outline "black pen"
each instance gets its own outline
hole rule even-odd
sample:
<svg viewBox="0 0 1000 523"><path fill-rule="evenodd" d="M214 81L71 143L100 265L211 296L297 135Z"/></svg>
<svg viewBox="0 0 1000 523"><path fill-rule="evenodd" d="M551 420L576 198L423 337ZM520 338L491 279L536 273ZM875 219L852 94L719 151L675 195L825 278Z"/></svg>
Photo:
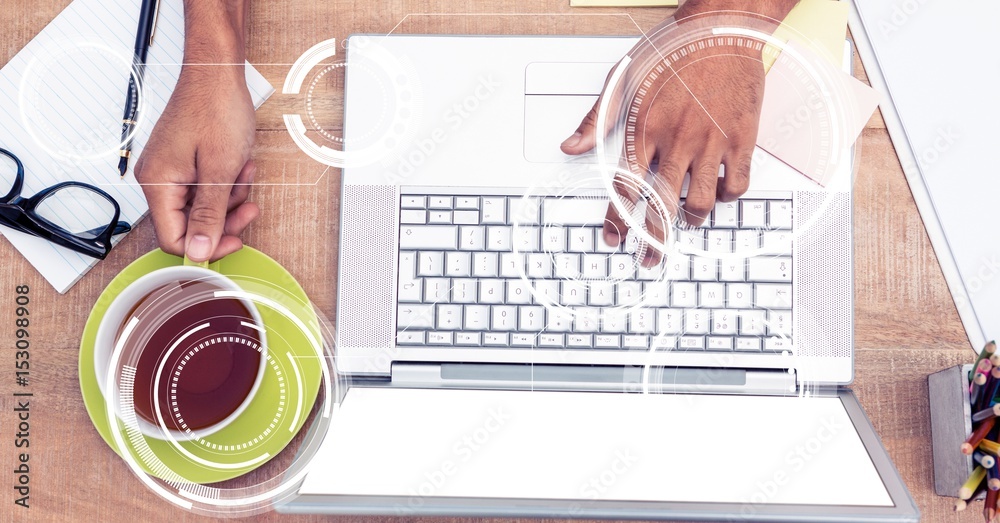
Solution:
<svg viewBox="0 0 1000 523"><path fill-rule="evenodd" d="M160 0L142 0L135 42L132 69L129 75L129 83L126 95L126 101L122 123L121 148L120 152L119 169L120 177L124 178L127 170L131 149L132 136L137 117L139 97L138 86L141 82L149 47L154 36L156 19Z"/></svg>

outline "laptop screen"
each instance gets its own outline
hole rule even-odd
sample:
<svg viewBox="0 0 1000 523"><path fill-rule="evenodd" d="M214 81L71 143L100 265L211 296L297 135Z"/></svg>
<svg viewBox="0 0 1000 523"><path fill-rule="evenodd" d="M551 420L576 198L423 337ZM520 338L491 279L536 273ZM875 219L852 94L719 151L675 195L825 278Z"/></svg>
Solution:
<svg viewBox="0 0 1000 523"><path fill-rule="evenodd" d="M700 502L744 504L893 506L893 502L839 397L779 397L687 394L657 394L373 388L349 390L300 494L401 497L417 504L434 497L589 500Z"/></svg>

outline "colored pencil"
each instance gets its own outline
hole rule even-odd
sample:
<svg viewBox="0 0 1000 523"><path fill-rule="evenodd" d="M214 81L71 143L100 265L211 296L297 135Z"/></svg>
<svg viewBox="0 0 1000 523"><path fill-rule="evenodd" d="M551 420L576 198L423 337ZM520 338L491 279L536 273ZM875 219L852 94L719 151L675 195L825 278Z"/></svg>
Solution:
<svg viewBox="0 0 1000 523"><path fill-rule="evenodd" d="M983 452L980 450L975 450L973 453L973 459L978 463L983 466L987 468L992 467L996 463L996 459L992 456Z"/></svg>
<svg viewBox="0 0 1000 523"><path fill-rule="evenodd" d="M970 404L974 410L980 409L981 397L983 394L989 380L989 377L992 373L992 369L990 374L976 373L972 381L970 388Z"/></svg>
<svg viewBox="0 0 1000 523"><path fill-rule="evenodd" d="M973 422L977 422L982 421L989 418L994 418L1000 416L1000 404L993 406L974 413L972 417Z"/></svg>
<svg viewBox="0 0 1000 523"><path fill-rule="evenodd" d="M1000 470L995 463L993 467L984 467L987 472L987 487L991 490L1000 490Z"/></svg>
<svg viewBox="0 0 1000 523"><path fill-rule="evenodd" d="M986 473L986 469L981 466L977 466L973 471L959 490L958 497L966 500L970 499L976 488L984 480Z"/></svg>
<svg viewBox="0 0 1000 523"><path fill-rule="evenodd" d="M980 352L974 364L973 369L977 369L982 361L993 355L996 351L996 345L994 341L989 341L986 345ZM970 382L972 378L972 375L969 376Z"/></svg>
<svg viewBox="0 0 1000 523"><path fill-rule="evenodd" d="M981 482L970 498L970 500L974 500L980 496L986 489L985 484ZM960 499L956 502L955 511L964 511L967 507L969 501Z"/></svg>
<svg viewBox="0 0 1000 523"><path fill-rule="evenodd" d="M985 522L988 523L992 522L996 514L996 506L999 492L996 490L988 490L986 495L983 512Z"/></svg>
<svg viewBox="0 0 1000 523"><path fill-rule="evenodd" d="M987 439L983 439L978 446L979 449L992 455L997 456L1000 451L1000 444L995 441Z"/></svg>
<svg viewBox="0 0 1000 523"><path fill-rule="evenodd" d="M982 442L993 427L997 418L987 418L981 422L974 429L967 439L961 446L962 454L971 455L974 449ZM996 456L996 452L992 453Z"/></svg>

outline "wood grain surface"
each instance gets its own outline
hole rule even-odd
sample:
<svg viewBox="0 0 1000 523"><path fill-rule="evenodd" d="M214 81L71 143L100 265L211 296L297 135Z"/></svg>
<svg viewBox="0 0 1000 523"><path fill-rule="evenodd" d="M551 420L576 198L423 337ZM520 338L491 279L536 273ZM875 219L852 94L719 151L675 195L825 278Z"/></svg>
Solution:
<svg viewBox="0 0 1000 523"><path fill-rule="evenodd" d="M81 398L77 369L78 343L90 308L106 284L127 264L156 246L150 222L146 219L100 264L64 295L58 295L4 239L0 244L0 471L0 521L106 521L181 522L208 521L169 505L145 488L100 438L88 417ZM880 115L874 115L863 132L860 169L855 185L855 301L857 373L853 387L923 513L924 521L981 521L980 504L961 514L952 513L953 499L933 495L926 374L972 359L970 347ZM252 6L248 58L279 88L292 62L313 44L332 37L341 40L355 33L626 34L649 28L672 12L668 9L570 9L566 0L470 2L445 1L257 0ZM259 109L255 156L259 169L251 198L263 207L263 216L244 234L246 243L267 252L298 278L319 309L332 319L334 310L338 227L339 171L318 165L299 150L282 127L281 114L302 107L303 99L276 94ZM26 284L32 288L32 325L31 508L26 510L13 505L15 415L12 411L14 287ZM68 0L1 0L0 8L0 64L5 63L68 4ZM400 518L319 518L264 514L253 521L362 521L366 523L404 521ZM324 110L333 131L339 124L340 94L332 93ZM859 62L856 76L866 79Z"/></svg>

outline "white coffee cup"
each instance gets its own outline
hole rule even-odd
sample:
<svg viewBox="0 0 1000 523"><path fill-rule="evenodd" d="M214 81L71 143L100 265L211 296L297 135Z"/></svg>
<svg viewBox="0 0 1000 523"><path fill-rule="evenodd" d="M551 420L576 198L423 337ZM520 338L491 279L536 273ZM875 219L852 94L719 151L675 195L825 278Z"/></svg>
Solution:
<svg viewBox="0 0 1000 523"><path fill-rule="evenodd" d="M242 289L228 277L203 267L186 265L163 268L144 275L127 286L111 303L99 324L95 340L94 362L97 381L102 394L107 398L108 375L112 357L120 332L136 307L155 291L174 282L200 281L226 291L242 293ZM235 410L224 419L207 427L189 432L157 427L136 414L135 419L142 434L159 439L166 439L165 430L175 441L186 441L210 435L229 425L243 413L252 401L258 390L266 368L266 337L259 312L251 300L243 298L232 298L241 301L257 326L260 343L260 364L250 392ZM116 395L119 376L115 370L111 385ZM120 419L124 419L120 407L115 414ZM124 363L120 357L118 365Z"/></svg>

